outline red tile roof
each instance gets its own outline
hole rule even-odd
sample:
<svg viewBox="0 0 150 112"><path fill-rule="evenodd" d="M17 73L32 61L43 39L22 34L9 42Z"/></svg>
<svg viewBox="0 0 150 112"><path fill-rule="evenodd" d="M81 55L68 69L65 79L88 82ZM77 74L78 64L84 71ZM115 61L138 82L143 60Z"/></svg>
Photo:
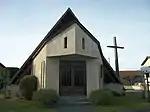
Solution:
<svg viewBox="0 0 150 112"><path fill-rule="evenodd" d="M128 70L124 71L120 71L120 76L122 77L133 76L138 75L142 72L139 70Z"/></svg>

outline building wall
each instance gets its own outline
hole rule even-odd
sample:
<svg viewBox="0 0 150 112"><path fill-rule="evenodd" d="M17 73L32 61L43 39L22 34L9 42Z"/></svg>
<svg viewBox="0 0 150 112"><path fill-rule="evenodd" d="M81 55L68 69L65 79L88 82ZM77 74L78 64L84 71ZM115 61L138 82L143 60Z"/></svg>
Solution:
<svg viewBox="0 0 150 112"><path fill-rule="evenodd" d="M150 59L148 59L144 64L143 66L150 66ZM147 83L146 74L145 76L144 74L144 80L147 85ZM148 81L150 82L150 77L149 75Z"/></svg>
<svg viewBox="0 0 150 112"><path fill-rule="evenodd" d="M45 62L45 66L46 64L46 49L47 45L45 45L38 55L36 57L33 62L32 67L32 74L36 76L39 80L39 87L43 86L41 84L41 66L42 64L41 63ZM46 73L45 71L43 75L44 75L44 84L45 86Z"/></svg>
<svg viewBox="0 0 150 112"><path fill-rule="evenodd" d="M103 78L100 79L100 76L102 72L101 69L101 65L103 64L102 61L98 47L98 45L83 31L76 23L75 25L75 36L76 54L78 54L86 56L91 57L91 59L87 60L87 94L89 95L90 92L97 89L102 88L103 84ZM82 45L82 38L84 38L85 43L85 47L83 50ZM95 59L92 59L93 58Z"/></svg>
<svg viewBox="0 0 150 112"><path fill-rule="evenodd" d="M48 41L47 48L47 56L51 57L56 56L60 56L73 54L77 54L93 57L97 58L101 58L97 44L79 27L76 23L72 25L65 30L63 32L59 34L55 37L49 42ZM67 48L64 48L64 38L67 37ZM85 42L85 49L82 49L82 38L84 38Z"/></svg>
<svg viewBox="0 0 150 112"><path fill-rule="evenodd" d="M55 58L47 58L46 61L47 64L46 69L47 74L46 81L47 82L46 85L47 88L56 90L58 94L59 92L59 59Z"/></svg>
<svg viewBox="0 0 150 112"><path fill-rule="evenodd" d="M64 55L75 54L75 28L74 23L73 25L69 27L64 31L60 34L55 37L49 42L48 41L47 48L47 56L60 56ZM67 48L64 48L64 38L67 37Z"/></svg>
<svg viewBox="0 0 150 112"><path fill-rule="evenodd" d="M88 56L92 57L101 58L97 44L81 29L76 23L75 26L75 46L76 50L75 48L76 54L79 54ZM84 38L85 42L85 49L82 48L82 38Z"/></svg>
<svg viewBox="0 0 150 112"><path fill-rule="evenodd" d="M144 64L143 66L150 66L150 59L148 59Z"/></svg>
<svg viewBox="0 0 150 112"><path fill-rule="evenodd" d="M80 60L86 60L86 68L87 88L87 94L90 95L88 94L92 91L100 88L102 84L100 81L101 69L100 69L102 62L102 61L97 44L89 37L88 36L77 24L74 24L68 28L63 32L55 37L49 42L45 46L36 57L33 62L33 72L38 78L40 83L41 81L41 63L44 61L46 65L45 71L44 78L45 87L48 88L56 90L59 94L59 61L60 59L64 59L75 60L75 59ZM64 48L64 38L67 37L68 44L67 48ZM74 54L78 54L81 56L79 57L71 57L69 58L64 56L66 55L70 55L74 56ZM86 39L85 40L85 49L82 49L82 38ZM56 59L56 56L60 56L59 58L57 57Z"/></svg>
<svg viewBox="0 0 150 112"><path fill-rule="evenodd" d="M77 58L71 57L67 57L63 56L65 57L53 58L47 58L46 62L47 64L47 69L46 67L47 73L47 82L46 80L47 84L46 87L52 89L56 90L58 94L59 92L59 60L85 60L86 62L86 81L87 85L86 89L87 91L87 95L89 95L92 91L100 88L100 82L99 84L100 79L100 75L99 77L101 71L100 70L100 64L98 59L94 59L81 56Z"/></svg>
<svg viewBox="0 0 150 112"><path fill-rule="evenodd" d="M91 59L86 61L87 63L86 70L87 84L87 95L89 95L93 90L97 90L97 89L101 88L101 84L102 84L100 81L100 72L101 74L100 68L100 64L98 59Z"/></svg>

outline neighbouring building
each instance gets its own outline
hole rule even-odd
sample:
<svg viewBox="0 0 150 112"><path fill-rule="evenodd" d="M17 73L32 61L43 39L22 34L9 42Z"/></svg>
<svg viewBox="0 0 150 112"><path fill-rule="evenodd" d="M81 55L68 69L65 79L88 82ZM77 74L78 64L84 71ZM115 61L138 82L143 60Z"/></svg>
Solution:
<svg viewBox="0 0 150 112"><path fill-rule="evenodd" d="M97 89L102 88L107 84L114 83L121 84L121 82L110 65L105 58L102 52L101 46L99 41L83 26L71 10L70 7L62 16L44 38L24 63L16 74L10 82L9 84L14 83L18 84L21 78L26 75L34 75L38 77L39 83L39 88L47 88L56 90L59 95L89 95L90 92Z"/></svg>
<svg viewBox="0 0 150 112"><path fill-rule="evenodd" d="M150 66L150 56L147 56L142 63L141 66ZM144 78L146 82L146 76L144 74ZM150 74L148 80L150 83Z"/></svg>
<svg viewBox="0 0 150 112"><path fill-rule="evenodd" d="M0 91L3 86L3 74L2 74L5 67L1 62L0 65Z"/></svg>
<svg viewBox="0 0 150 112"><path fill-rule="evenodd" d="M5 68L5 67L1 62L0 65L0 69Z"/></svg>
<svg viewBox="0 0 150 112"><path fill-rule="evenodd" d="M141 66L150 66L150 56L146 56L146 57L142 63Z"/></svg>
<svg viewBox="0 0 150 112"><path fill-rule="evenodd" d="M120 71L120 76L124 85L133 85L137 83L142 83L142 79L141 72L140 70L123 70L125 71Z"/></svg>
<svg viewBox="0 0 150 112"><path fill-rule="evenodd" d="M8 67L4 66L1 62L0 65L0 89L2 89L4 85L4 81L6 80L6 77L8 81L11 80L19 69L20 68L14 67Z"/></svg>

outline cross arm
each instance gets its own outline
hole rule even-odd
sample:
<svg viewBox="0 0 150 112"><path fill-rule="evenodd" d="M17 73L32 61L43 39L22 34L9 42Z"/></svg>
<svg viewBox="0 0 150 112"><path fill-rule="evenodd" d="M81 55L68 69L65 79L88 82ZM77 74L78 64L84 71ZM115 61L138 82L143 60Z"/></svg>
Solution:
<svg viewBox="0 0 150 112"><path fill-rule="evenodd" d="M124 49L124 47L116 46L108 46L106 47L115 48Z"/></svg>

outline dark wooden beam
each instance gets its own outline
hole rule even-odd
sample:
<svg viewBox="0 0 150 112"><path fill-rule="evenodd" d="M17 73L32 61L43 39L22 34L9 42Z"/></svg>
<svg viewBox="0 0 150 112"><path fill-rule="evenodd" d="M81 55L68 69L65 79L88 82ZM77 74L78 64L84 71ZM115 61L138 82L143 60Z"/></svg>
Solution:
<svg viewBox="0 0 150 112"><path fill-rule="evenodd" d="M116 50L120 49L124 49L124 47L117 46L117 41L115 36L114 39L114 46L107 46L107 47L116 49L115 50L115 62L116 74L118 77L119 79L120 77L119 72L119 68L118 55L118 51Z"/></svg>

